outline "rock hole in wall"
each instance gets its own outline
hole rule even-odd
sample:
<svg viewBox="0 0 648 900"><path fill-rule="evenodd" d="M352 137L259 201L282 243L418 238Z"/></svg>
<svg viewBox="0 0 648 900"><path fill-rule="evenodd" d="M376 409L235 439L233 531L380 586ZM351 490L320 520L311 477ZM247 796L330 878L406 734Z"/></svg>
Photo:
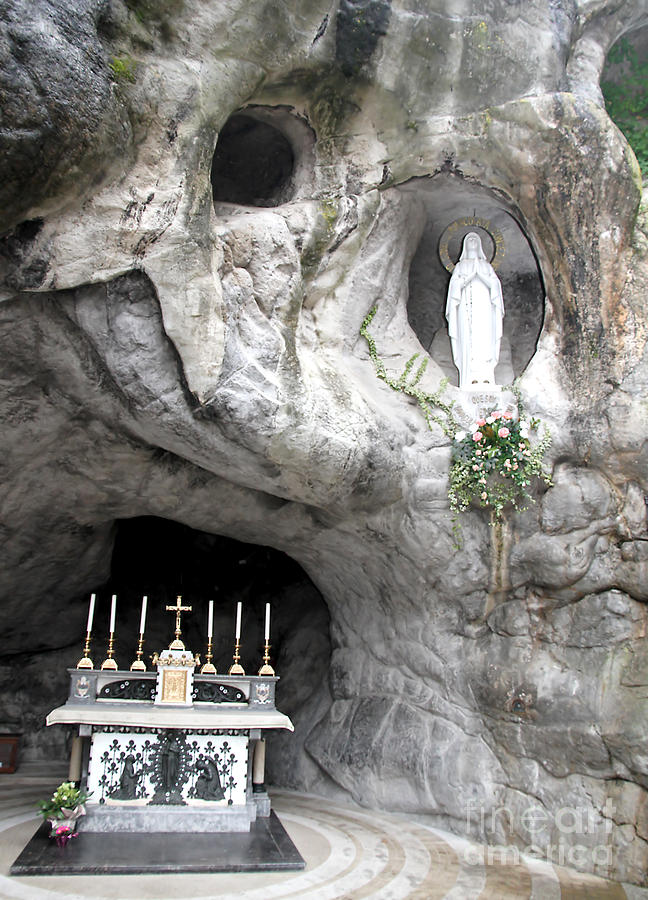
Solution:
<svg viewBox="0 0 648 900"><path fill-rule="evenodd" d="M420 239L411 263L409 275L408 319L421 344L452 384L458 386L458 372L453 361L445 314L446 297L450 276L441 259L440 244L444 243L451 261L455 264L461 253L463 238L470 230L480 235L485 253L490 260L495 250L492 234L502 237L503 252L497 262L497 273L502 284L505 312L499 363L495 371L496 383L506 385L523 372L535 353L544 318L544 288L538 262L528 239L512 210L497 196L483 187L453 175L440 175L429 179L414 179L403 186L402 190L415 193L422 209L424 223ZM473 224L477 219L488 224L489 229ZM474 222L462 223L465 218Z"/></svg>
<svg viewBox="0 0 648 900"><path fill-rule="evenodd" d="M273 207L293 199L303 174L305 152L314 144L313 135L306 123L288 107L251 106L232 114L221 130L212 160L211 179L214 203L231 203L239 205L262 207Z"/></svg>
<svg viewBox="0 0 648 900"><path fill-rule="evenodd" d="M136 654L142 595L149 596L143 657L150 671L152 654L168 646L174 636L175 616L164 607L175 604L177 594L193 609L181 617L184 644L205 661L208 603L214 599L214 662L218 673L225 674L232 662L237 601L243 602L241 662L247 674L256 674L262 662L265 602L271 602L271 662L280 679L277 685L277 707L294 721L295 733L278 734L270 740L279 748L268 754L268 781L290 787L292 773L298 771L304 754L303 743L314 723L314 698L327 681L331 654L330 618L326 601L301 566L288 555L270 547L203 532L174 521L148 516L117 520L109 580L91 587L86 597L73 599L86 610L90 591L98 593L93 630L92 656L98 668L106 653L111 594L118 594L114 656L120 669L128 669ZM76 636L66 635L69 646L48 657L47 690L33 682L29 721L12 723L28 735L33 759L47 753L65 759L63 731L43 728L45 715L54 707L65 702L68 689L67 667L75 665L85 637L80 631Z"/></svg>
<svg viewBox="0 0 648 900"><path fill-rule="evenodd" d="M264 545L245 543L227 537L203 532L173 521L156 517L140 517L118 520L109 581L99 589L106 623L111 593L119 596L118 624L121 630L122 662L130 664L130 654L135 652L142 594L149 595L145 646L148 654L166 647L173 638L174 616L164 608L175 603L177 594L194 609L183 616L183 641L204 660L209 599L214 601L214 662L219 673L226 673L232 662L237 601L242 601L242 635L241 662L248 674L256 672L262 663L265 602L271 602L271 665L281 677L278 704L290 716L326 674L330 655L329 618L327 603L300 565L284 553Z"/></svg>

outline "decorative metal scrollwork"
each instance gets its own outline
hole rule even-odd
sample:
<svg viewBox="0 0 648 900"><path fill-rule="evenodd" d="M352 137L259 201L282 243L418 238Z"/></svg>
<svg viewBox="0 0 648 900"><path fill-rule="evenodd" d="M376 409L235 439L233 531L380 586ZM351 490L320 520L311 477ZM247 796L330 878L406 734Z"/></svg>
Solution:
<svg viewBox="0 0 648 900"><path fill-rule="evenodd" d="M148 805L186 805L186 801L182 795L183 786L189 779L192 767L191 750L187 746L185 732L177 730L169 730L158 736L152 762L151 780L155 786L155 793Z"/></svg>
<svg viewBox="0 0 648 900"><path fill-rule="evenodd" d="M243 703L247 702L244 693L240 690L232 686L219 683L207 682L198 682L194 684L192 696L193 702L208 702L215 703L230 702Z"/></svg>
<svg viewBox="0 0 648 900"><path fill-rule="evenodd" d="M155 733L105 735L98 731L93 735L91 758L93 802L126 804L143 801L148 805L183 806L192 801L233 805L238 794L237 803L245 802L245 789L248 752L248 738L237 731L230 736L218 736L210 733L203 735L178 729L157 729Z"/></svg>
<svg viewBox="0 0 648 900"><path fill-rule="evenodd" d="M99 692L99 698L104 699L137 700L154 701L156 689L156 684L155 680L145 679L127 679L127 680L111 682L103 686Z"/></svg>

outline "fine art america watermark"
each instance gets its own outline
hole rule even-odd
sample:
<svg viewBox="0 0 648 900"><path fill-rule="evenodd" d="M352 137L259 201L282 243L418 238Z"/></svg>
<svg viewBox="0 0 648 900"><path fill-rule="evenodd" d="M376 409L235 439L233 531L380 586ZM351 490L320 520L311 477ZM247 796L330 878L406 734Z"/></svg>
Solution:
<svg viewBox="0 0 648 900"><path fill-rule="evenodd" d="M521 810L505 806L487 808L477 800L468 800L466 804L466 833L479 836L484 842L496 834L516 834L524 841L524 835L528 836L528 844L524 846L505 844L467 847L464 851L464 862L468 865L519 864L522 854L543 858L553 864L596 871L602 874L612 866L612 849L605 837L611 833L616 809L608 797L600 813L590 807L563 806L551 812L539 804L532 804Z"/></svg>

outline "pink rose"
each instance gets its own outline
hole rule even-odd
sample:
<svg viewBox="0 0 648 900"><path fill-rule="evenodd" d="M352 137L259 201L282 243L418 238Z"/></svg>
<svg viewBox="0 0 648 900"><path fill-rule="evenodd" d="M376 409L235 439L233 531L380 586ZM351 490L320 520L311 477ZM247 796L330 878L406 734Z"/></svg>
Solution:
<svg viewBox="0 0 648 900"><path fill-rule="evenodd" d="M480 419L476 421L477 426L482 427L486 424L486 420L484 419Z"/></svg>
<svg viewBox="0 0 648 900"><path fill-rule="evenodd" d="M506 427L502 427L498 430L498 434L500 438L505 438L509 436L510 434L510 430Z"/></svg>
<svg viewBox="0 0 648 900"><path fill-rule="evenodd" d="M500 417L508 420L511 420L512 418L512 414L509 412L503 412Z"/></svg>
<svg viewBox="0 0 648 900"><path fill-rule="evenodd" d="M481 431L476 431L472 436L473 441L478 442L482 439L483 436Z"/></svg>

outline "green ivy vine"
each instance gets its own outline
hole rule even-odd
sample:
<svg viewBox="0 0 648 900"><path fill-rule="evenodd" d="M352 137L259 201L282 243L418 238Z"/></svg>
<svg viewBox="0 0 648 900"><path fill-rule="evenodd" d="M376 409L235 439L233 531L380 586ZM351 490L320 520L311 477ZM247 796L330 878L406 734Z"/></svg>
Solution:
<svg viewBox="0 0 648 900"><path fill-rule="evenodd" d="M452 439L460 427L452 413L453 403L446 403L441 399L448 383L447 377L441 380L438 390L432 394L424 391L418 386L428 365L428 358L423 358L413 378L409 380L414 366L420 355L416 353L408 360L401 376L395 380L387 374L385 366L378 354L376 344L368 329L377 311L374 305L363 321L360 332L367 342L370 356L375 368L377 376L394 390L405 394L416 400L424 415L428 427L432 429L434 424L441 428L445 435ZM435 412L436 408L444 415Z"/></svg>

